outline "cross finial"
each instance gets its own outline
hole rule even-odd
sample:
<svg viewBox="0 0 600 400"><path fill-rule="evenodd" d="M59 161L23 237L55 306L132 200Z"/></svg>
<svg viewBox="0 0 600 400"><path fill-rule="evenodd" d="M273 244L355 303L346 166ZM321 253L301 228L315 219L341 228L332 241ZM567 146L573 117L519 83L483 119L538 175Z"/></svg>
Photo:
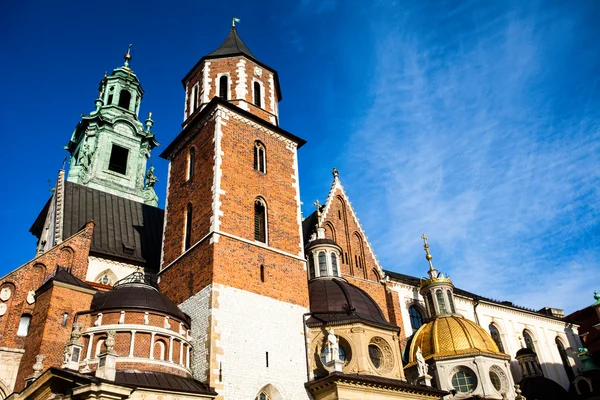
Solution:
<svg viewBox="0 0 600 400"><path fill-rule="evenodd" d="M124 57L125 61L124 66L127 67L129 66L129 63L131 59L132 58L131 53L132 44L129 44L126 55Z"/></svg>
<svg viewBox="0 0 600 400"><path fill-rule="evenodd" d="M432 257L429 251L429 246L428 241L427 243L428 237L424 234L422 234L421 237L422 238L424 242L424 246L423 247L426 253L426 258L429 264L430 269L428 273L433 277L437 277L437 272L434 268L432 264Z"/></svg>
<svg viewBox="0 0 600 400"><path fill-rule="evenodd" d="M335 179L336 178L339 176L339 170L338 172L337 168L333 168L332 173Z"/></svg>

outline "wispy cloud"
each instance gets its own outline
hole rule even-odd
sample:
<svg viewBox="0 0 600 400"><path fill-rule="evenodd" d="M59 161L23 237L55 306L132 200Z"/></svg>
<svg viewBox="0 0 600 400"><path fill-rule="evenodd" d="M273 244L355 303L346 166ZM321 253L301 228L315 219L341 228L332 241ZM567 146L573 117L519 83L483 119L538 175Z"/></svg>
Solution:
<svg viewBox="0 0 600 400"><path fill-rule="evenodd" d="M355 201L369 204L370 214L361 218L385 268L420 275L426 270L419 243L422 231L429 233L437 267L453 275L457 286L496 298L509 299L530 307L555 306L572 310L590 304L594 283L600 278L599 223L600 143L600 102L592 81L575 89L562 87L575 78L564 77L564 57L570 57L578 38L572 34L577 24L577 13L564 15L562 10L524 9L488 10L482 5L423 15L432 10L407 9L397 27L381 33L377 50L378 58L371 91L374 100L360 127L352 134L351 158L354 186L371 188L368 199L357 192ZM441 26L435 33L428 32L420 23L428 17ZM584 46L577 54L587 54Z"/></svg>

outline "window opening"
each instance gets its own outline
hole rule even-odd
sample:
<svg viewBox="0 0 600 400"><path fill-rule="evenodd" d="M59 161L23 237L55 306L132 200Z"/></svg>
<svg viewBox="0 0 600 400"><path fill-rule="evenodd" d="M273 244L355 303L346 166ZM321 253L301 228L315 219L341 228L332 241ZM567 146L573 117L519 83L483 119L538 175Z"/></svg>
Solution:
<svg viewBox="0 0 600 400"><path fill-rule="evenodd" d="M266 359L266 367L269 367L269 353L267 352L265 353Z"/></svg>
<svg viewBox="0 0 600 400"><path fill-rule="evenodd" d="M260 276L261 282L265 282L265 276L264 265L261 265L260 268Z"/></svg>
<svg viewBox="0 0 600 400"><path fill-rule="evenodd" d="M431 292L429 292L426 294L426 298L430 313L430 316L434 316L436 313L434 305L433 298Z"/></svg>
<svg viewBox="0 0 600 400"><path fill-rule="evenodd" d="M505 352L502 341L501 340L501 336L499 330L492 324L490 324L489 327L490 334L492 338L497 345L500 351L500 352L505 353Z"/></svg>
<svg viewBox="0 0 600 400"><path fill-rule="evenodd" d="M338 210L338 219L341 220L342 219L341 210Z"/></svg>
<svg viewBox="0 0 600 400"><path fill-rule="evenodd" d="M254 148L254 169L262 173L266 173L266 150L264 146L261 142L257 141L256 140Z"/></svg>
<svg viewBox="0 0 600 400"><path fill-rule="evenodd" d="M67 325L69 314L68 312L64 312L63 314L63 318L62 321L61 326L65 327Z"/></svg>
<svg viewBox="0 0 600 400"><path fill-rule="evenodd" d="M119 95L119 101L118 106L123 108L128 109L130 108L131 98L131 94L129 91L125 90L121 90L120 94Z"/></svg>
<svg viewBox="0 0 600 400"><path fill-rule="evenodd" d="M331 256L332 270L333 276L338 276L338 270L337 257L335 253L332 253Z"/></svg>
<svg viewBox="0 0 600 400"><path fill-rule="evenodd" d="M189 204L187 205L186 216L185 234L184 243L184 251L189 249L191 245L192 223L192 219L193 213L192 206L193 205Z"/></svg>
<svg viewBox="0 0 600 400"><path fill-rule="evenodd" d="M193 112L197 109L198 103L198 85L195 85L193 90L192 105L192 112Z"/></svg>
<svg viewBox="0 0 600 400"><path fill-rule="evenodd" d="M255 240L261 242L266 243L266 208L264 202L260 199L256 199L254 205L254 236Z"/></svg>
<svg viewBox="0 0 600 400"><path fill-rule="evenodd" d="M325 252L319 252L318 254L319 270L319 274L322 278L322 276L327 276L327 264Z"/></svg>
<svg viewBox="0 0 600 400"><path fill-rule="evenodd" d="M415 331L420 328L423 324L423 317L421 313L419 311L416 306L413 305L409 307L409 313L411 326L414 331Z"/></svg>
<svg viewBox="0 0 600 400"><path fill-rule="evenodd" d="M109 285L111 284L111 280L108 274L104 274L98 281L100 283L104 285Z"/></svg>
<svg viewBox="0 0 600 400"><path fill-rule="evenodd" d="M258 396L256 396L255 400L271 400L271 398L266 392L262 391Z"/></svg>
<svg viewBox="0 0 600 400"><path fill-rule="evenodd" d="M327 362L327 358L329 353L329 349L326 345L322 347L320 356L321 358L321 362L325 365ZM339 360L343 362L346 361L346 352L343 346L339 345L338 348L338 354Z"/></svg>
<svg viewBox="0 0 600 400"><path fill-rule="evenodd" d="M19 328L18 326L17 336L26 337L28 334L31 319L31 315L27 314L23 314L20 319Z"/></svg>
<svg viewBox="0 0 600 400"><path fill-rule="evenodd" d="M489 374L490 380L494 388L499 392L502 390L502 383L500 378L497 373L491 370L490 369Z"/></svg>
<svg viewBox="0 0 600 400"><path fill-rule="evenodd" d="M563 344L560 339L556 336L555 342L557 346L565 371L569 379L569 381L573 381L575 377L569 361L568 356Z"/></svg>
<svg viewBox="0 0 600 400"><path fill-rule="evenodd" d="M452 385L458 392L465 393L472 391L475 387L475 379L472 373L468 371L464 370L460 370L453 375L452 380Z"/></svg>
<svg viewBox="0 0 600 400"><path fill-rule="evenodd" d="M379 368L381 365L381 363L383 356L382 352L379 347L371 343L368 347L369 356L371 361L375 367L375 368Z"/></svg>
<svg viewBox="0 0 600 400"><path fill-rule="evenodd" d="M188 181L194 175L195 163L195 148L192 147L189 152L188 163Z"/></svg>
<svg viewBox="0 0 600 400"><path fill-rule="evenodd" d="M114 97L112 93L110 94L109 94L107 102L107 105L111 105L113 103L113 99Z"/></svg>
<svg viewBox="0 0 600 400"><path fill-rule="evenodd" d="M257 107L261 107L261 86L259 82L255 81L254 84L254 103Z"/></svg>
<svg viewBox="0 0 600 400"><path fill-rule="evenodd" d="M446 314L447 312L446 305L443 293L441 289L439 289L436 291L436 295L438 303L438 304L440 311L441 314Z"/></svg>
<svg viewBox="0 0 600 400"><path fill-rule="evenodd" d="M129 150L125 148L115 144L113 144L110 158L109 163L109 170L125 175L127 170L127 162Z"/></svg>
<svg viewBox="0 0 600 400"><path fill-rule="evenodd" d="M228 76L224 75L220 77L219 82L219 97L225 100L228 100Z"/></svg>
<svg viewBox="0 0 600 400"><path fill-rule="evenodd" d="M531 336L527 330L524 330L523 332L523 336L525 343L526 347L534 352L536 352L533 340Z"/></svg>
<svg viewBox="0 0 600 400"><path fill-rule="evenodd" d="M448 303L450 312L453 313L455 313L455 309L454 305L452 292L449 290L447 290Z"/></svg>

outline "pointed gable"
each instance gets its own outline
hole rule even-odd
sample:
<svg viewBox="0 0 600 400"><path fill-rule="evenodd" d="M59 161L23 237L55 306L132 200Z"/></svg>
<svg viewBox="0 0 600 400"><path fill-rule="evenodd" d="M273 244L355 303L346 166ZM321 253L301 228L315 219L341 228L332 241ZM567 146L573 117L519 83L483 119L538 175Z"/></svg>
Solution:
<svg viewBox="0 0 600 400"><path fill-rule="evenodd" d="M338 173L334 169L334 179L326 202L322 209L323 225L326 230L326 236L339 244L343 251L342 269L343 273L359 278L378 282L386 276L378 261L365 232L340 181Z"/></svg>

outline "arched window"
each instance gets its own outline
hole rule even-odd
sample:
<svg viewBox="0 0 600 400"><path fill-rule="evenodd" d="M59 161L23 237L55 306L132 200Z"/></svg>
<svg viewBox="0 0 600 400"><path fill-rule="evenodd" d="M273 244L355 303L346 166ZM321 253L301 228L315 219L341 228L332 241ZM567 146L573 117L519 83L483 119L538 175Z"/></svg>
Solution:
<svg viewBox="0 0 600 400"><path fill-rule="evenodd" d="M337 255L334 253L332 253L331 256L332 272L333 276L338 276L338 270Z"/></svg>
<svg viewBox="0 0 600 400"><path fill-rule="evenodd" d="M23 314L20 319L19 328L18 326L17 336L19 336L24 337L28 335L29 328L31 319L31 315L27 314Z"/></svg>
<svg viewBox="0 0 600 400"><path fill-rule="evenodd" d="M447 311L444 294L441 289L437 289L439 290L436 290L436 296L439 308L441 314L445 314L448 312Z"/></svg>
<svg viewBox="0 0 600 400"><path fill-rule="evenodd" d="M428 305L430 316L434 316L436 313L436 312L433 299L431 292L428 292L426 295L427 307Z"/></svg>
<svg viewBox="0 0 600 400"><path fill-rule="evenodd" d="M266 173L266 149L264 145L259 141L254 142L254 169L262 173Z"/></svg>
<svg viewBox="0 0 600 400"><path fill-rule="evenodd" d="M123 89L120 93L118 106L127 109L129 109L131 100L131 93L128 91Z"/></svg>
<svg viewBox="0 0 600 400"><path fill-rule="evenodd" d="M192 205L190 203L187 205L185 222L184 246L184 251L187 251L191 246L192 224L193 212Z"/></svg>
<svg viewBox="0 0 600 400"><path fill-rule="evenodd" d="M154 352L153 357L156 359L161 360L165 360L165 350L166 346L165 342L161 340L157 340L154 344Z"/></svg>
<svg viewBox="0 0 600 400"><path fill-rule="evenodd" d="M225 100L228 100L228 76L224 75L220 77L219 82L219 97Z"/></svg>
<svg viewBox="0 0 600 400"><path fill-rule="evenodd" d="M193 89L192 104L191 110L193 114L197 108L198 106L198 94L199 88L197 84L196 84Z"/></svg>
<svg viewBox="0 0 600 400"><path fill-rule="evenodd" d="M328 275L327 270L327 265L326 256L325 252L322 251L318 253L319 273L320 277L326 276Z"/></svg>
<svg viewBox="0 0 600 400"><path fill-rule="evenodd" d="M261 107L261 97L262 99L261 92L261 86L259 82L257 81L255 81L253 86L254 90L254 105L258 106L256 107Z"/></svg>
<svg viewBox="0 0 600 400"><path fill-rule="evenodd" d="M267 236L266 213L266 206L264 200L260 198L257 198L254 203L254 236L255 240L260 242L267 243Z"/></svg>
<svg viewBox="0 0 600 400"><path fill-rule="evenodd" d="M453 295L451 291L449 290L447 290L448 303L449 307L451 313L455 313L455 309L453 299Z"/></svg>
<svg viewBox="0 0 600 400"><path fill-rule="evenodd" d="M523 338L525 342L526 347L531 350L537 354L534 344L533 340L530 334L527 330L523 330Z"/></svg>
<svg viewBox="0 0 600 400"><path fill-rule="evenodd" d="M103 339L99 339L96 345L95 353L95 357L98 357L101 352L103 349L103 348L105 341L106 338L101 338Z"/></svg>
<svg viewBox="0 0 600 400"><path fill-rule="evenodd" d="M187 180L191 179L194 174L195 166L195 148L191 147L189 151L188 162Z"/></svg>
<svg viewBox="0 0 600 400"><path fill-rule="evenodd" d="M569 379L569 381L573 381L575 377L571 366L568 357L567 353L563 344L560 339L556 336L555 340L563 366L567 375Z"/></svg>
<svg viewBox="0 0 600 400"><path fill-rule="evenodd" d="M489 328L490 334L492 338L498 347L499 351L505 354L505 350L502 342L500 333L496 326L490 323Z"/></svg>
<svg viewBox="0 0 600 400"><path fill-rule="evenodd" d="M415 331L420 328L423 324L423 317L422 315L416 306L412 305L409 308L409 313L411 326L413 330L414 331Z"/></svg>

